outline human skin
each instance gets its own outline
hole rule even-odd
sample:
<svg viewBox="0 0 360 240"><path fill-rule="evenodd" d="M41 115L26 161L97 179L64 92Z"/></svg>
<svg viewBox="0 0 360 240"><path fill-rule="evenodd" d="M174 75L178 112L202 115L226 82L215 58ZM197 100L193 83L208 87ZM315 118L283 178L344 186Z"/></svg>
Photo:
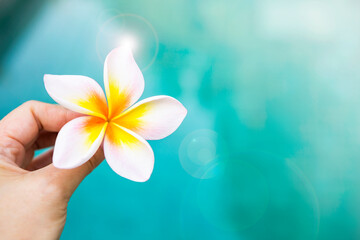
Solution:
<svg viewBox="0 0 360 240"><path fill-rule="evenodd" d="M33 159L35 150L53 146L58 132L64 124L80 115L70 111L60 106L33 101L29 101L14 110L0 121L0 239L5 240L50 239L59 239L65 224L68 202L71 196L84 178L99 165L104 158L103 152L101 147L92 158L81 166L74 169L58 169L53 166L51 150Z"/></svg>

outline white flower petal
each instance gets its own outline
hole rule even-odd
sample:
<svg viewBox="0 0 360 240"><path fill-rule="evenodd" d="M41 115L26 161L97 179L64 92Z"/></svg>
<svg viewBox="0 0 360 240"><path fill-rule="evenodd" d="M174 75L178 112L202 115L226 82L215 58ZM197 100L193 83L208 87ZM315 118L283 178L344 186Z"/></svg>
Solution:
<svg viewBox="0 0 360 240"><path fill-rule="evenodd" d="M164 138L174 132L179 126L181 124L187 113L186 108L177 100L168 96L155 96L142 100L124 112L117 118L112 121L116 122L119 125L124 127L138 134L148 140L155 140Z"/></svg>
<svg viewBox="0 0 360 240"><path fill-rule="evenodd" d="M53 75L45 74L44 79L45 87L48 93L56 102L65 107L73 111L103 118L107 117L107 105L105 97L102 89L98 83L94 80L88 77L77 75Z"/></svg>
<svg viewBox="0 0 360 240"><path fill-rule="evenodd" d="M105 132L107 124L104 120L96 117L88 116L84 116L72 120L65 124L58 134L54 148L53 161L54 166L58 168L62 168L66 169L78 167L90 159L96 152L100 146L104 137Z"/></svg>
<svg viewBox="0 0 360 240"><path fill-rule="evenodd" d="M123 110L127 108L133 104L139 99L143 92L144 88L144 81L143 76L139 68L136 63L130 50L126 48L120 47L111 51L108 55L105 61L104 68L104 82L109 108L109 118L119 115Z"/></svg>
<svg viewBox="0 0 360 240"><path fill-rule="evenodd" d="M125 178L132 180L132 181L143 182L147 181L150 177L154 166L154 155L150 145L146 141L136 134L124 128L113 123L110 123L106 132L104 143L104 149L105 157L109 165L116 173Z"/></svg>

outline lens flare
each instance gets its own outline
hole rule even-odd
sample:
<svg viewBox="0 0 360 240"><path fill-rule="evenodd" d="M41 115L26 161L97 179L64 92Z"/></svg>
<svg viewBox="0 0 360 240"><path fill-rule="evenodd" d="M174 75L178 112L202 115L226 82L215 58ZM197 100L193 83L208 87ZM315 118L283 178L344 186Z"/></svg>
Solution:
<svg viewBox="0 0 360 240"><path fill-rule="evenodd" d="M133 51L133 52L136 51L137 45L136 41L134 37L130 35L126 35L122 37L119 41L119 46L122 46L127 48Z"/></svg>
<svg viewBox="0 0 360 240"><path fill-rule="evenodd" d="M134 54L134 57L142 71L146 71L155 61L157 57L159 49L159 41L157 33L151 23L146 19L139 15L127 13L114 15L117 11L111 11L105 16L101 16L100 21L104 21L100 26L96 39L96 49L100 62L103 62L108 52L117 47L124 45L130 48ZM106 18L104 17L108 17L107 20L101 20Z"/></svg>
<svg viewBox="0 0 360 240"><path fill-rule="evenodd" d="M179 149L179 156L180 162L185 171L192 176L196 178L205 179L214 177L219 174L222 170L222 155L219 149L218 145L221 141L217 133L209 129L199 129L201 130L196 130L187 135L182 142Z"/></svg>

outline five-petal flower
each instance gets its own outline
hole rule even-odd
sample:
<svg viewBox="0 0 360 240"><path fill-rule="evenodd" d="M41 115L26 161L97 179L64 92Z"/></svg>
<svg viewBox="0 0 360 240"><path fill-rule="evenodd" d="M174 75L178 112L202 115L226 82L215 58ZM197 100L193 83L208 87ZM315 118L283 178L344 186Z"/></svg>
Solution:
<svg viewBox="0 0 360 240"><path fill-rule="evenodd" d="M106 99L102 89L97 82L88 77L72 75L44 75L45 87L50 96L58 103L71 110L87 115L79 117L67 123L60 131L56 140L53 157L53 162L56 167L66 169L80 166L92 157L101 145L103 145L105 157L111 168L120 175L131 180L141 182L148 180L153 170L154 162L154 153L146 140L155 140L163 138L174 132L185 118L187 111L179 101L169 96L156 96L145 99L133 105L142 95L144 88L144 81L142 73L136 63L130 50L120 47L111 51L106 58L104 66L104 80Z"/></svg>

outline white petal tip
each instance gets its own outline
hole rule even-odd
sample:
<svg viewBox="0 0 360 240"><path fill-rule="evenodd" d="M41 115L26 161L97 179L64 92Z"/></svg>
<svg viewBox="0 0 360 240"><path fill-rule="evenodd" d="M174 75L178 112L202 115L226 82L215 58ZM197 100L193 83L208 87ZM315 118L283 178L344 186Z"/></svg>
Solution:
<svg viewBox="0 0 360 240"><path fill-rule="evenodd" d="M53 164L56 168L61 169L71 169L76 168L80 166L89 160L89 158L84 158L80 160L79 159L81 158L77 158L75 162L75 160L68 157L67 158L65 161L62 159L65 159L65 157L63 158L58 158L60 157L55 155L57 155L56 152L53 156Z"/></svg>
<svg viewBox="0 0 360 240"><path fill-rule="evenodd" d="M55 81L53 80L56 78L53 78L57 75L48 74L44 74L44 75L43 79L45 88L51 97L50 93L53 91L51 91L53 87L52 88L52 83L53 85Z"/></svg>
<svg viewBox="0 0 360 240"><path fill-rule="evenodd" d="M49 74L44 74L44 75L43 79L45 83L50 80L51 80L51 77L55 75Z"/></svg>
<svg viewBox="0 0 360 240"><path fill-rule="evenodd" d="M133 55L132 52L131 48L125 45L121 45L116 48L112 50L111 50L107 56L107 58L114 54L118 55L119 54L123 55L124 56L130 56L128 55L132 56Z"/></svg>
<svg viewBox="0 0 360 240"><path fill-rule="evenodd" d="M53 164L56 168L61 169L71 169L77 167L72 165L66 164L65 164L60 161L53 160Z"/></svg>
<svg viewBox="0 0 360 240"><path fill-rule="evenodd" d="M146 178L132 179L128 179L132 181L141 183L146 182L150 179L150 176Z"/></svg>
<svg viewBox="0 0 360 240"><path fill-rule="evenodd" d="M180 103L182 107L182 110L180 114L181 115L183 119L185 118L188 112L188 110Z"/></svg>
<svg viewBox="0 0 360 240"><path fill-rule="evenodd" d="M85 162L83 161L79 163L75 164L69 163L71 164L58 161L53 161L53 164L56 168L61 169L71 169L76 168L84 164L86 161Z"/></svg>
<svg viewBox="0 0 360 240"><path fill-rule="evenodd" d="M47 81L49 80L49 74L44 74L43 80L45 85L46 88Z"/></svg>
<svg viewBox="0 0 360 240"><path fill-rule="evenodd" d="M145 182L149 180L152 174L153 171L153 167L149 172L141 174L133 174L135 173L129 174L129 172L118 172L114 169L112 170L120 176L129 180L136 182ZM111 165L110 166L111 168Z"/></svg>
<svg viewBox="0 0 360 240"><path fill-rule="evenodd" d="M149 180L152 174L151 172L150 175L144 176L138 177L140 176L135 177L133 176L131 177L127 176L129 177L123 176L123 177L127 179L132 181L142 183L140 182L145 182Z"/></svg>

